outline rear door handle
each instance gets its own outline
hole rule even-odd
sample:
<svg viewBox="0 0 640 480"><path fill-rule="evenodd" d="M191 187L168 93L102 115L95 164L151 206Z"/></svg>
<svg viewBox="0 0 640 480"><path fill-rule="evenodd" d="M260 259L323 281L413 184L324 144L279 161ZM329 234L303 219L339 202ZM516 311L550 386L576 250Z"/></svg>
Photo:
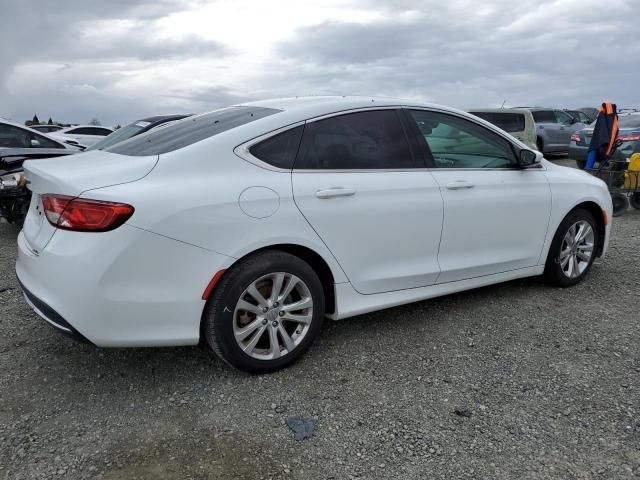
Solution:
<svg viewBox="0 0 640 480"><path fill-rule="evenodd" d="M316 197L320 199L327 199L337 197L342 197L351 196L355 195L356 191L355 189L339 187L333 187L331 188L323 189L316 191Z"/></svg>
<svg viewBox="0 0 640 480"><path fill-rule="evenodd" d="M464 180L459 180L446 184L446 188L451 190L468 189L473 188L474 184Z"/></svg>

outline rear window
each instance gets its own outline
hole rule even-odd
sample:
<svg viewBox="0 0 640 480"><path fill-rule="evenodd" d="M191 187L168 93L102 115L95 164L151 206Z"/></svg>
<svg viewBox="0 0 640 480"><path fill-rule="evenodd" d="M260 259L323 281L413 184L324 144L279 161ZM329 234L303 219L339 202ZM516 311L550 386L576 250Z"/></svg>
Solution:
<svg viewBox="0 0 640 480"><path fill-rule="evenodd" d="M280 110L268 108L248 106L249 107L230 107L205 114L191 117L157 130L153 130L124 141L104 150L108 152L132 156L145 156L162 154L177 150L223 132L279 112Z"/></svg>
<svg viewBox="0 0 640 480"><path fill-rule="evenodd" d="M625 116L619 116L619 128L640 128L640 115L629 115Z"/></svg>
<svg viewBox="0 0 640 480"><path fill-rule="evenodd" d="M507 132L520 132L525 130L525 118L523 114L519 113L486 112L469 112L489 122Z"/></svg>

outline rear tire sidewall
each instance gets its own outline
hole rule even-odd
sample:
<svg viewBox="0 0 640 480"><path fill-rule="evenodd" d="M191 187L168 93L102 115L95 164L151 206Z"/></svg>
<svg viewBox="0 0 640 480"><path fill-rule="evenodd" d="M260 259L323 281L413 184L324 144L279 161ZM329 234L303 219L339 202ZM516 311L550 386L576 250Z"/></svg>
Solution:
<svg viewBox="0 0 640 480"><path fill-rule="evenodd" d="M203 323L203 333L209 345L217 355L230 365L240 370L252 373L266 373L278 370L292 364L308 349L320 332L325 312L324 290L318 276L308 264L296 256L284 252L268 251L244 259L227 271L215 288L205 308ZM313 316L309 330L303 340L293 351L278 359L272 360L259 360L245 354L237 343L233 331L234 313L236 305L241 295L251 283L264 275L275 272L286 272L297 276L308 286L313 302Z"/></svg>
<svg viewBox="0 0 640 480"><path fill-rule="evenodd" d="M629 199L631 206L636 209L640 209L640 192L634 192Z"/></svg>
<svg viewBox="0 0 640 480"><path fill-rule="evenodd" d="M577 209L567 215L558 227L550 247L545 268L544 276L551 284L563 287L570 287L580 282L590 271L594 261L599 247L599 232L598 225L593 216L589 211L581 209ZM581 220L587 221L594 232L594 243L592 255L588 265L580 275L574 278L570 278L565 275L558 261L561 245L568 230L572 225Z"/></svg>

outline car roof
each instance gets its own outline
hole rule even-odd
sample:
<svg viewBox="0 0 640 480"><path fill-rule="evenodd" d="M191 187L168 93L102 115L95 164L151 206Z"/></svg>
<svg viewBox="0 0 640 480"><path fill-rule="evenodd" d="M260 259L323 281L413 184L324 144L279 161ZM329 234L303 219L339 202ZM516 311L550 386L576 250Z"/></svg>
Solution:
<svg viewBox="0 0 640 480"><path fill-rule="evenodd" d="M470 115L466 112L449 107L417 100L374 96L304 96L298 97L282 98L249 102L233 105L237 107L258 107L276 109L284 113L288 121L293 122L301 121L350 110L381 107L398 107L402 106L409 107L427 108L466 115Z"/></svg>
<svg viewBox="0 0 640 480"><path fill-rule="evenodd" d="M521 113L523 114L530 113L530 110L525 108L503 108L498 107L494 108L472 108L468 109L468 112L477 112L498 113Z"/></svg>

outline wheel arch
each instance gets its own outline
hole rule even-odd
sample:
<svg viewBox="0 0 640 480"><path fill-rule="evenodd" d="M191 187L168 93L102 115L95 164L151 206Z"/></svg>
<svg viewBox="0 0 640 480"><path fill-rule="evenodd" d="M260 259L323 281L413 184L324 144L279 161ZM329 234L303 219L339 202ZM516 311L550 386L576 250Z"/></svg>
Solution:
<svg viewBox="0 0 640 480"><path fill-rule="evenodd" d="M216 274L214 278L215 283L219 282L224 276L226 271L232 268L239 262L251 256L255 255L268 251L282 251L294 255L308 263L318 275L323 288L325 299L325 314L334 314L336 310L335 278L330 266L322 256L310 248L299 244L285 243L279 243L258 248L247 253L238 258L220 274ZM204 338L202 329L204 324L204 320L206 308L204 306L200 324L200 341L202 342ZM215 284L209 293L215 289Z"/></svg>
<svg viewBox="0 0 640 480"><path fill-rule="evenodd" d="M585 210L592 214L597 223L598 243L598 248L596 252L596 257L600 257L603 251L606 231L606 226L603 208L594 201L583 201L572 208L563 218L563 219L573 212L580 209Z"/></svg>

